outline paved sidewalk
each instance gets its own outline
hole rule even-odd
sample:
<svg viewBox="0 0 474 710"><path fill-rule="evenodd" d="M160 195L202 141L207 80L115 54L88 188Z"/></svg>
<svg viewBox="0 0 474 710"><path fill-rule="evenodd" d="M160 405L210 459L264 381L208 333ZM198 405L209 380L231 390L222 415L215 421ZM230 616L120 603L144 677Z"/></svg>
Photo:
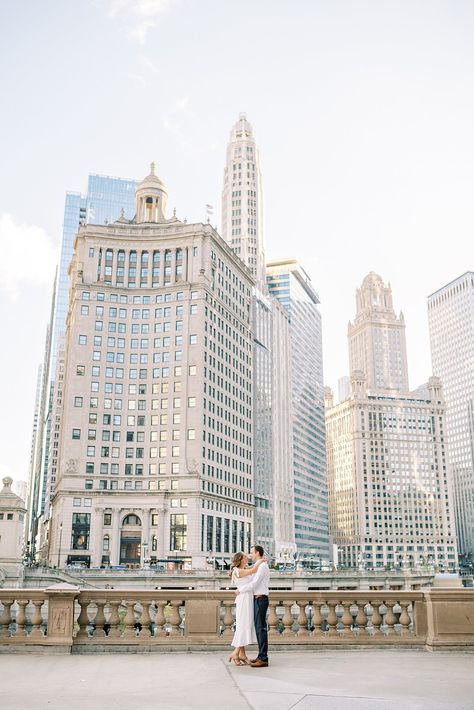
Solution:
<svg viewBox="0 0 474 710"><path fill-rule="evenodd" d="M61 656L35 655L1 655L0 660L0 706L2 710L288 710L395 710L401 707L405 710L474 710L474 653L428 653L417 650L371 650L284 652L273 653L269 668L255 669L230 665L223 653L114 654Z"/></svg>

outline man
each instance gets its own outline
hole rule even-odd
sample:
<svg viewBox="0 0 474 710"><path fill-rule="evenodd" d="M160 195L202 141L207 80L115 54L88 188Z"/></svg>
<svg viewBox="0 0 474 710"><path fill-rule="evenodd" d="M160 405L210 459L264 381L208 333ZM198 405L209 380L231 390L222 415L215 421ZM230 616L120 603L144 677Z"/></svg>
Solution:
<svg viewBox="0 0 474 710"><path fill-rule="evenodd" d="M270 575L268 563L265 561L260 564L258 569L249 582L240 588L240 592L253 591L254 597L254 616L255 628L258 645L258 657L250 661L250 667L264 667L268 666L268 637L266 617L269 601L269 585ZM263 546L255 545L251 550L250 555L254 563L264 556Z"/></svg>

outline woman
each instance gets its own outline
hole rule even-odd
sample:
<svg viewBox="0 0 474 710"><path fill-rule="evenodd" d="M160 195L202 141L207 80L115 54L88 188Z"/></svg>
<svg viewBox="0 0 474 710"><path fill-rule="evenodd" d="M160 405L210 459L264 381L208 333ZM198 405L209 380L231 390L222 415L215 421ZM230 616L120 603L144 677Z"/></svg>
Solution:
<svg viewBox="0 0 474 710"><path fill-rule="evenodd" d="M254 598L252 592L244 592L238 594L236 598L236 619L234 636L231 644L235 649L229 658L229 662L233 661L237 665L249 665L249 660L246 655L245 650L246 645L257 642L254 623ZM230 575L232 583L239 589L245 582L245 577L254 574L257 570L260 563L264 561L264 557L254 564L248 569L248 558L246 554L242 552L238 552L233 556Z"/></svg>

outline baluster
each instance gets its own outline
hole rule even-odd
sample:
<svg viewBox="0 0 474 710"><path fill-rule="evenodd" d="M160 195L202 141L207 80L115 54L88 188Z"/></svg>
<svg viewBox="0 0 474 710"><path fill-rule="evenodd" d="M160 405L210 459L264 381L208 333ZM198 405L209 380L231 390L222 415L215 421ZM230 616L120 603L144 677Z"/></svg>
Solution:
<svg viewBox="0 0 474 710"><path fill-rule="evenodd" d="M26 607L30 600L18 600L17 603L18 605L18 609L16 617L16 636L22 636L26 635L25 625L26 619Z"/></svg>
<svg viewBox="0 0 474 710"><path fill-rule="evenodd" d="M313 610L312 625L314 626L314 630L312 633L315 635L321 635L321 628L322 618L320 605L316 602L313 606Z"/></svg>
<svg viewBox="0 0 474 710"><path fill-rule="evenodd" d="M386 635L392 635L394 632L394 625L396 621L394 611L394 606L395 602L393 600L389 600L384 602L387 609L385 616Z"/></svg>
<svg viewBox="0 0 474 710"><path fill-rule="evenodd" d="M224 614L223 621L224 627L223 638L232 638L234 618L232 612L235 602L233 601L223 600L224 610Z"/></svg>
<svg viewBox="0 0 474 710"><path fill-rule="evenodd" d="M372 618L372 622L374 629L374 633L380 632L380 626L382 621L382 617L381 617L379 608L381 604L381 600L374 600L372 604L373 613Z"/></svg>
<svg viewBox="0 0 474 710"><path fill-rule="evenodd" d="M342 620L344 627L344 632L350 632L353 622L353 615L351 611L352 607L351 602L345 602L343 605L343 611Z"/></svg>
<svg viewBox="0 0 474 710"><path fill-rule="evenodd" d="M121 634L120 623L120 616L119 611L120 601L109 601L110 610L109 627L108 633L106 637L115 639L120 638Z"/></svg>
<svg viewBox="0 0 474 710"><path fill-rule="evenodd" d="M358 626L357 633L359 633L361 629L366 630L367 618L365 611L365 602L362 600L358 600L354 603L357 605L358 611L357 616L356 614L355 622Z"/></svg>
<svg viewBox="0 0 474 710"><path fill-rule="evenodd" d="M181 617L179 613L180 602L171 601L173 602L169 602L171 605L170 623L171 627L171 634L175 635L179 635L180 632L179 627L181 623Z"/></svg>
<svg viewBox="0 0 474 710"><path fill-rule="evenodd" d="M383 601L379 607L379 611L381 616L380 631L383 636L387 636L388 631L388 627L386 623L386 616L388 612L388 608L384 601Z"/></svg>
<svg viewBox="0 0 474 710"><path fill-rule="evenodd" d="M336 627L336 631L338 635L342 635L344 631L344 624L342 620L344 613L344 608L341 602L336 602L334 608L337 619Z"/></svg>
<svg viewBox="0 0 474 710"><path fill-rule="evenodd" d="M336 629L338 622L338 617L336 611L337 602L326 602L329 611L326 619L328 627L328 635L335 635Z"/></svg>
<svg viewBox="0 0 474 710"><path fill-rule="evenodd" d="M142 610L140 620L139 620L142 626L140 633L140 636L143 637L153 636L153 630L150 614L150 604L147 600L142 603Z"/></svg>
<svg viewBox="0 0 474 710"><path fill-rule="evenodd" d="M329 630L328 618L329 614L329 607L327 603L325 602L324 601L320 608L321 618L321 624L323 632L326 636L328 634Z"/></svg>
<svg viewBox="0 0 474 710"><path fill-rule="evenodd" d="M279 619L277 614L276 609L279 604L279 602L270 601L269 604L268 622L269 628L269 635L274 637L279 635L278 627L279 625Z"/></svg>
<svg viewBox="0 0 474 710"><path fill-rule="evenodd" d="M104 611L104 609L106 602L105 600L96 600L97 611L94 620L94 627L95 625L94 634L95 637L101 637L106 635L105 633L104 626L106 622Z"/></svg>
<svg viewBox="0 0 474 710"><path fill-rule="evenodd" d="M31 621L32 625L32 629L29 638L32 639L38 638L38 639L43 637L43 634L41 630L42 618L42 608L44 601L43 599L32 599L31 601L34 606L34 610L33 612Z"/></svg>
<svg viewBox="0 0 474 710"><path fill-rule="evenodd" d="M282 623L284 628L281 634L287 636L293 634L292 625L293 627L294 619L291 610L293 602L283 602L284 613L282 619Z"/></svg>
<svg viewBox="0 0 474 710"><path fill-rule="evenodd" d="M88 638L89 636L87 628L89 624L88 610L89 602L83 599L79 599L78 603L79 603L81 610L77 622L79 628L76 635L76 638Z"/></svg>
<svg viewBox="0 0 474 710"><path fill-rule="evenodd" d="M126 600L122 603L126 604L126 614L124 620L124 631L122 637L128 639L135 638L136 635L135 630L135 609L134 611L135 604L135 600Z"/></svg>
<svg viewBox="0 0 474 710"><path fill-rule="evenodd" d="M373 622L374 608L370 602L365 604L364 610L367 620L366 627L366 631L369 636L373 636L375 633Z"/></svg>
<svg viewBox="0 0 474 710"><path fill-rule="evenodd" d="M399 602L401 609L401 613L399 619L399 623L401 627L400 632L401 635L404 636L408 635L410 632L410 624L411 620L408 612L408 608L411 602Z"/></svg>
<svg viewBox="0 0 474 710"><path fill-rule="evenodd" d="M164 613L164 609L165 601L163 600L155 600L156 615L155 616L155 635L160 635L165 633L164 627L166 620Z"/></svg>
<svg viewBox="0 0 474 710"><path fill-rule="evenodd" d="M308 636L310 632L308 628L308 620L306 612L306 606L307 602L304 600L298 600L297 603L299 607L299 613L297 621L299 627L297 632L298 636Z"/></svg>
<svg viewBox="0 0 474 710"><path fill-rule="evenodd" d="M13 599L4 600L6 599L2 600L3 608L3 612L0 618L0 637L10 637L11 612L11 607L14 603Z"/></svg>

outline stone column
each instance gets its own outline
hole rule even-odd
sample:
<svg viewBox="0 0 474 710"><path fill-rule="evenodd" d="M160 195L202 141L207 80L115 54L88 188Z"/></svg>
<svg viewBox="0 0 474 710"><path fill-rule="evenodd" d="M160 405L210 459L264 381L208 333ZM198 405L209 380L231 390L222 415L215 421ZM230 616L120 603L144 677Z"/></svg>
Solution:
<svg viewBox="0 0 474 710"><path fill-rule="evenodd" d="M110 545L110 565L118 565L120 560L120 525L121 509L113 510L112 517L112 525Z"/></svg>

